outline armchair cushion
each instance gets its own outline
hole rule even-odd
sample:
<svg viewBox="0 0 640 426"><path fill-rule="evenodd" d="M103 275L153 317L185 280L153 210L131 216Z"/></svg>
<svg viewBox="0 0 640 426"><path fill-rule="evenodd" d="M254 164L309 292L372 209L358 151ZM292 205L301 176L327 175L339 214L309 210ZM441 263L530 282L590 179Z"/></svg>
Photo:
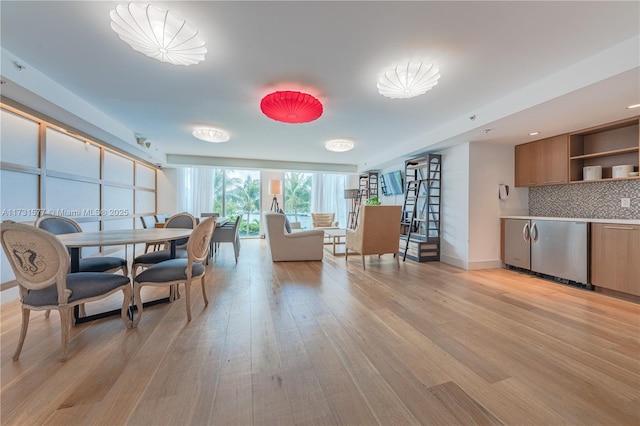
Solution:
<svg viewBox="0 0 640 426"><path fill-rule="evenodd" d="M285 219L284 222L284 226L288 234L292 232L292 228L289 220L285 213L282 209L278 209L278 213L282 214L283 215Z"/></svg>

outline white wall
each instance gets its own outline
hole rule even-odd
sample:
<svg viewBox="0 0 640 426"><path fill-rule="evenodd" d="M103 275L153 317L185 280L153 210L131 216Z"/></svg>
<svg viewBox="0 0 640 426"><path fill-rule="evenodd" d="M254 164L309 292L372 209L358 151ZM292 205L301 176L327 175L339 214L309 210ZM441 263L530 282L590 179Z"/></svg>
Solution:
<svg viewBox="0 0 640 426"><path fill-rule="evenodd" d="M177 173L177 169L169 168L170 169L166 169L159 170L157 174L157 212L160 214L171 214L178 213L178 202Z"/></svg>
<svg viewBox="0 0 640 426"><path fill-rule="evenodd" d="M509 146L485 143L470 143L469 148L469 241L467 269L481 269L501 267L500 254L500 216L504 214L527 214L528 208L528 190L524 188L514 188L514 148ZM505 200L499 200L498 193L499 184L509 185L509 198Z"/></svg>
<svg viewBox="0 0 640 426"><path fill-rule="evenodd" d="M442 195L441 234L441 261L461 268L468 269L469 257L469 160L470 143L465 143L439 152L442 156Z"/></svg>

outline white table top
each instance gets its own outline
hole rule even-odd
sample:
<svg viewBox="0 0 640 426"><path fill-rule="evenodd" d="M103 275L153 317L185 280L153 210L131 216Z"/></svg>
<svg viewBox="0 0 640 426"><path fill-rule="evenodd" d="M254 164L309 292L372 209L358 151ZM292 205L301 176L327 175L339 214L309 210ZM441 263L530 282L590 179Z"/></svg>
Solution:
<svg viewBox="0 0 640 426"><path fill-rule="evenodd" d="M77 247L108 246L112 245L150 243L174 240L188 237L192 233L193 229L171 228L154 228L152 229L107 230L103 231L95 231L56 235L56 236L65 246L70 248Z"/></svg>

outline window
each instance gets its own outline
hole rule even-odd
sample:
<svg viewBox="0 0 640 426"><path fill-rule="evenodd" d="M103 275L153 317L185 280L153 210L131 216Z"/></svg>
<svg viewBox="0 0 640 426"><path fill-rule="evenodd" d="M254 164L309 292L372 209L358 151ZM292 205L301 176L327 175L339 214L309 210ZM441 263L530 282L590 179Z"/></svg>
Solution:
<svg viewBox="0 0 640 426"><path fill-rule="evenodd" d="M300 223L302 229L311 229L310 210L311 212L311 198L312 176L310 173L291 172L286 172L284 183L284 200L285 206L284 210L291 221Z"/></svg>
<svg viewBox="0 0 640 426"><path fill-rule="evenodd" d="M255 170L216 170L216 177L214 207L216 212L220 212L222 216L227 216L232 220L238 215L242 216L239 228L239 235L245 237L258 237L260 232L260 215L261 197L260 172Z"/></svg>

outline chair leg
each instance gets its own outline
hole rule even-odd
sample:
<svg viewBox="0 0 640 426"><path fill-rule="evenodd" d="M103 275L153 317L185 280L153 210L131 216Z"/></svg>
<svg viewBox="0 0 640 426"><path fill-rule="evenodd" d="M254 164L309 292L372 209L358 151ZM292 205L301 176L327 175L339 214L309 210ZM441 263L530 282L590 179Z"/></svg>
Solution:
<svg viewBox="0 0 640 426"><path fill-rule="evenodd" d="M133 290L135 303L137 308L137 314L134 320L131 325L132 328L137 327L142 315L143 309L143 304L141 298L141 285L134 283Z"/></svg>
<svg viewBox="0 0 640 426"><path fill-rule="evenodd" d="M398 269L400 268L400 264L399 257L397 254L394 254L394 256L396 260L397 267Z"/></svg>
<svg viewBox="0 0 640 426"><path fill-rule="evenodd" d="M186 280L185 285L185 300L186 304L187 316L188 321L191 321L191 309L190 292L191 282Z"/></svg>
<svg viewBox="0 0 640 426"><path fill-rule="evenodd" d="M204 302L206 307L207 306L208 306L209 301L208 300L206 292L205 283L205 276L204 274L201 278L201 284Z"/></svg>
<svg viewBox="0 0 640 426"><path fill-rule="evenodd" d="M361 255L362 259L362 265L363 269L366 269L365 264L365 255L363 254Z"/></svg>
<svg viewBox="0 0 640 426"><path fill-rule="evenodd" d="M49 318L50 316L50 312L51 312L49 309L45 311L45 318Z"/></svg>
<svg viewBox="0 0 640 426"><path fill-rule="evenodd" d="M121 317L123 321L126 328L132 328L132 322L129 318L129 309L131 302L132 295L132 291L130 286L123 287L123 303L121 311Z"/></svg>
<svg viewBox="0 0 640 426"><path fill-rule="evenodd" d="M235 259L236 264L238 259L239 253L239 247L236 242L235 240L233 243L235 258Z"/></svg>
<svg viewBox="0 0 640 426"><path fill-rule="evenodd" d="M65 362L67 359L68 344L70 338L71 324L73 313L73 308L66 307L59 310L61 323L61 346L61 356L60 361Z"/></svg>
<svg viewBox="0 0 640 426"><path fill-rule="evenodd" d="M23 346L28 326L30 314L30 310L26 308L22 308L22 322L20 335L18 345L13 357L13 360L16 361L18 360Z"/></svg>

